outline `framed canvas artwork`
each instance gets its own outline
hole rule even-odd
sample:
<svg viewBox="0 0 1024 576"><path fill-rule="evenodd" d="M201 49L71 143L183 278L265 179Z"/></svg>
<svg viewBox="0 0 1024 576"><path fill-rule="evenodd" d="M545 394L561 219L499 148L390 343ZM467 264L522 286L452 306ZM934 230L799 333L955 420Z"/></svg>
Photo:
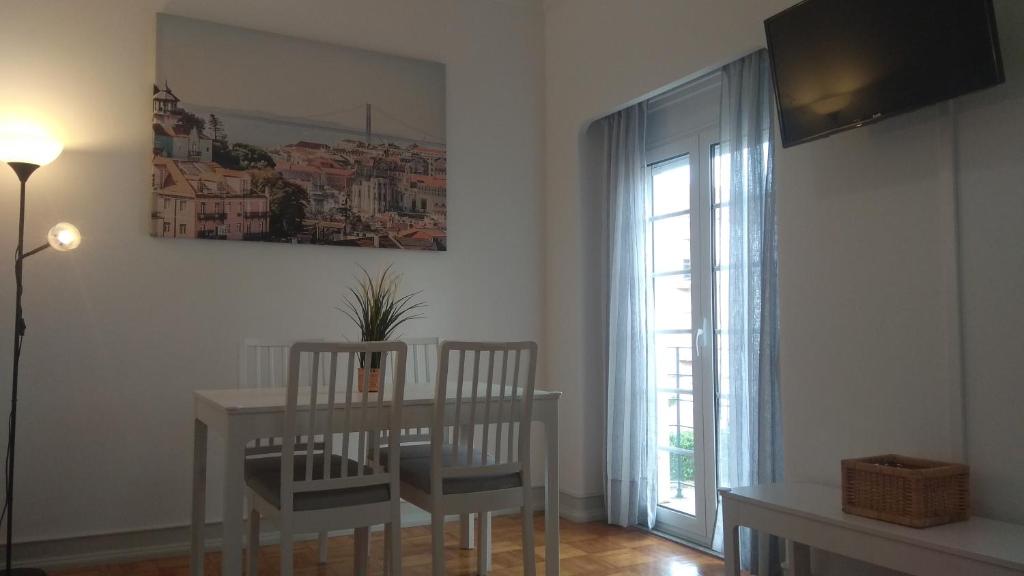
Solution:
<svg viewBox="0 0 1024 576"><path fill-rule="evenodd" d="M156 79L152 95L153 121L152 235L156 237L291 243L439 251L447 249L447 159L445 141L445 66L439 64L162 14L157 19Z"/></svg>

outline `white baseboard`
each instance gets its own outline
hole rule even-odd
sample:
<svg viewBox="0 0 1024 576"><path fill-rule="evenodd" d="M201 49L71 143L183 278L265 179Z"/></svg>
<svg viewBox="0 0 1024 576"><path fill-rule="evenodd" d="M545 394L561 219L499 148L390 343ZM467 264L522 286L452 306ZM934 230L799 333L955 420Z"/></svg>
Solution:
<svg viewBox="0 0 1024 576"><path fill-rule="evenodd" d="M583 497L574 496L563 492L560 495L560 516L569 520L580 523L592 522L606 519L604 495L595 495Z"/></svg>
<svg viewBox="0 0 1024 576"><path fill-rule="evenodd" d="M15 543L16 567L30 566L45 569L53 569L111 563L123 563L155 558L189 555L190 525L61 539ZM560 497L561 516L575 522L584 522L603 519L603 497L597 497L601 507L599 515L587 510L587 506L593 506L592 498L578 498L562 493ZM420 526L430 524L430 514L408 503L402 503L402 527ZM221 548L221 523L209 523L206 528L206 549L211 552ZM544 509L544 487L534 487L534 507L538 512ZM278 542L278 532L268 531L261 536L261 544L273 544ZM351 530L331 532L331 536L351 534ZM518 512L511 510L494 513L500 515ZM315 538L314 534L297 537L301 539ZM457 520L457 516L450 516L447 521Z"/></svg>

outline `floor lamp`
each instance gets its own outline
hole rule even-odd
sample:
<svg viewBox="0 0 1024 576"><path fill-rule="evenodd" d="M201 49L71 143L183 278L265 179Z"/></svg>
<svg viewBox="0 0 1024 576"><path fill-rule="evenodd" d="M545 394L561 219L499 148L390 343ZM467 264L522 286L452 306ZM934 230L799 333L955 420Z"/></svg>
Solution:
<svg viewBox="0 0 1024 576"><path fill-rule="evenodd" d="M6 162L14 171L20 182L20 198L18 240L14 263L16 283L16 296L11 391L11 404L6 458L4 514L6 521L6 558L5 569L0 575L7 576L46 576L43 571L31 568L12 568L13 509L16 427L19 363L23 340L26 330L22 306L23 282L23 263L29 257L51 247L58 251L68 251L77 248L81 240L79 232L72 224L60 223L50 229L46 243L27 251L24 246L26 183L31 175L40 167L53 161L62 152L62 144L37 127L26 125L0 127L0 161Z"/></svg>

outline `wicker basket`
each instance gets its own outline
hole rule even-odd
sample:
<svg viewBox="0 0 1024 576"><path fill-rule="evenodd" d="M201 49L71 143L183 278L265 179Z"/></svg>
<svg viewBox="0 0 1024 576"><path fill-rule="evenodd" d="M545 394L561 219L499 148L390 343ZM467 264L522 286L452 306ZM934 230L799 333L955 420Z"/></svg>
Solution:
<svg viewBox="0 0 1024 576"><path fill-rule="evenodd" d="M923 528L967 519L969 515L969 467L965 465L918 459L895 455L883 455L873 457L842 460L843 512L917 528Z"/></svg>

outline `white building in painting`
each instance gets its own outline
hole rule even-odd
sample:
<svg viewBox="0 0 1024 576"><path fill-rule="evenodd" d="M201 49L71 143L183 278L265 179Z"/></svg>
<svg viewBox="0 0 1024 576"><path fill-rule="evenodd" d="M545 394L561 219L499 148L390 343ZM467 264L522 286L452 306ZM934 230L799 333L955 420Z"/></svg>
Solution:
<svg viewBox="0 0 1024 576"><path fill-rule="evenodd" d="M372 177L359 180L351 187L351 209L358 214L365 216L373 216L387 212L394 203L393 188L389 179L381 177Z"/></svg>
<svg viewBox="0 0 1024 576"><path fill-rule="evenodd" d="M179 106L180 100L166 84L163 89L153 86L153 112L154 150L158 155L178 160L212 162L212 140L197 127L188 127L179 122L186 115Z"/></svg>

